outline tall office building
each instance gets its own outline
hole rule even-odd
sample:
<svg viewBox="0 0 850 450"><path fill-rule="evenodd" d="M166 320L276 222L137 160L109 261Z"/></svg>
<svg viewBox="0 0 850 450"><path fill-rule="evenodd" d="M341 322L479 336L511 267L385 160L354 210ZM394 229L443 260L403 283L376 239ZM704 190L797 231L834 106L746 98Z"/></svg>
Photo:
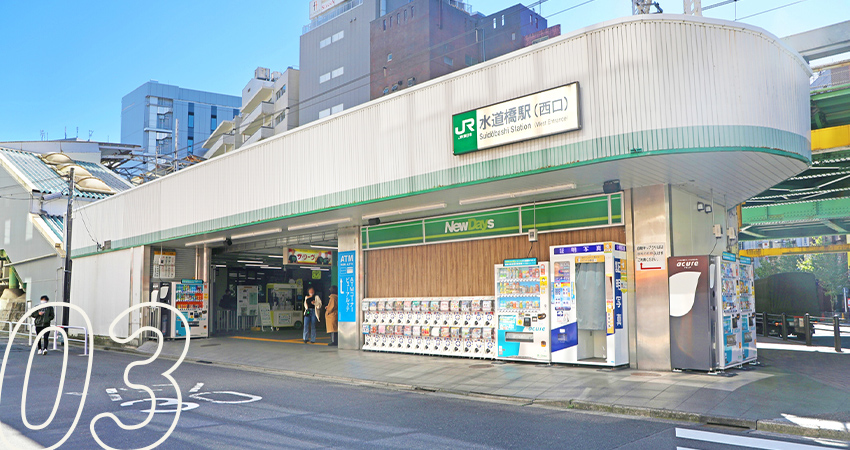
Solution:
<svg viewBox="0 0 850 450"><path fill-rule="evenodd" d="M556 35L560 34L560 27L547 28L547 20L527 7L518 4L486 16L480 13L472 13L468 3L454 0L407 0L371 22L371 58L370 89L371 99L377 98L434 78L495 58Z"/></svg>
<svg viewBox="0 0 850 450"><path fill-rule="evenodd" d="M363 103L370 101L370 22L386 11L388 0L312 0L310 4L310 23L303 27L300 43L300 62L299 123L305 124Z"/></svg>
<svg viewBox="0 0 850 450"><path fill-rule="evenodd" d="M121 129L121 143L140 145L145 154L155 154L183 158L190 156L201 155L206 151L201 146L218 126L219 121L232 120L239 112L242 101L241 97L187 89L172 85L163 84L150 80L122 98ZM178 141L175 154L175 136Z"/></svg>

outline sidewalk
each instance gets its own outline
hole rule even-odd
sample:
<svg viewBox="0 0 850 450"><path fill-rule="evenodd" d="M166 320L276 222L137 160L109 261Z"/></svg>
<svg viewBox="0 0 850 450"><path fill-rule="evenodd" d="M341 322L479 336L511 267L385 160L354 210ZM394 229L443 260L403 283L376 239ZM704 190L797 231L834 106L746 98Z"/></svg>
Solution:
<svg viewBox="0 0 850 450"><path fill-rule="evenodd" d="M439 391L468 395L499 396L540 404L689 421L747 427L761 430L835 439L850 440L850 352L839 354L826 347L806 347L767 338L758 350L761 366L727 371L735 376L602 369L556 365L550 366L526 363L496 363L480 360L344 350L324 346L296 344L267 338L256 340L234 337L193 340L187 358L191 360L277 371L285 374L347 382L370 383L400 388ZM163 355L177 357L183 349L181 340L164 343ZM154 353L156 346L151 341L138 348L141 353Z"/></svg>

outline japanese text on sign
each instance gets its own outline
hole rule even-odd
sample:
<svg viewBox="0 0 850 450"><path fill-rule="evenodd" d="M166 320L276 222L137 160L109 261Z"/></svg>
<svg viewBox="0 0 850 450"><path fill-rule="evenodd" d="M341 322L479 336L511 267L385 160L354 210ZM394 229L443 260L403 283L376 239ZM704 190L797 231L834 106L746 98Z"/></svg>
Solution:
<svg viewBox="0 0 850 450"><path fill-rule="evenodd" d="M339 314L338 318L339 322L356 322L356 251L347 251L338 253L338 286Z"/></svg>
<svg viewBox="0 0 850 450"><path fill-rule="evenodd" d="M666 250L666 244L662 243L652 243L650 244L641 244L635 245L635 269L639 271L648 270L660 270L664 267Z"/></svg>

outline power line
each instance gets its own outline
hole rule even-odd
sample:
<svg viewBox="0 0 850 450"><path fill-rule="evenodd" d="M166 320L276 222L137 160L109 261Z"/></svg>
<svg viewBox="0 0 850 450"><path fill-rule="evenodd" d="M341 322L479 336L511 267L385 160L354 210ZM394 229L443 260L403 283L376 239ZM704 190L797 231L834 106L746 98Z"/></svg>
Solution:
<svg viewBox="0 0 850 450"><path fill-rule="evenodd" d="M770 12L807 1L808 0L799 0L794 2L786 4L781 6L766 10L760 12L736 19L735 21L738 21L757 16L765 13Z"/></svg>

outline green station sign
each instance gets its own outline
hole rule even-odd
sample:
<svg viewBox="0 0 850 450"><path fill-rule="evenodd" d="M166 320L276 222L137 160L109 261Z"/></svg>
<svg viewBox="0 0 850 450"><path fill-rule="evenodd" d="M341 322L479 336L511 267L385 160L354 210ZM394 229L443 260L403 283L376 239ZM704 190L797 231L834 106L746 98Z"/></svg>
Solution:
<svg viewBox="0 0 850 450"><path fill-rule="evenodd" d="M534 228L541 232L558 231L622 224L622 194L618 193L528 205L516 206L491 210L381 225L362 227L362 246L364 250L495 237L501 237L523 234Z"/></svg>
<svg viewBox="0 0 850 450"><path fill-rule="evenodd" d="M457 114L452 117L453 145L453 155L460 155L517 142L580 129L579 98L579 86L577 82L485 107Z"/></svg>

